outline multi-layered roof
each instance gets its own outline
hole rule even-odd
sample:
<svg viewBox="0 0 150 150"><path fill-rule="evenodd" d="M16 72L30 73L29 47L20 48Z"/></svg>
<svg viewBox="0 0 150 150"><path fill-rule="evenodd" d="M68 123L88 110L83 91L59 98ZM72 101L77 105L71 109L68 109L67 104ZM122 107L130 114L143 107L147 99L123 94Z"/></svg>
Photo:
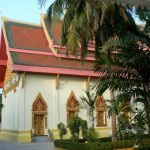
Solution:
<svg viewBox="0 0 150 150"><path fill-rule="evenodd" d="M61 21L50 23L46 16L42 15L41 20L41 25L38 25L13 21L5 18L2 19L2 26L0 52L0 87L2 87L4 82L5 74L7 66L7 61L9 60L11 67L11 72L29 72L33 73L52 74L58 74L76 76L88 76L97 77L98 75L93 72L92 69L94 58L95 43L92 41L89 42L88 53L87 57L85 59L84 63L81 63L80 59L80 55L76 56L70 54L66 56L66 48L60 45L61 37Z"/></svg>

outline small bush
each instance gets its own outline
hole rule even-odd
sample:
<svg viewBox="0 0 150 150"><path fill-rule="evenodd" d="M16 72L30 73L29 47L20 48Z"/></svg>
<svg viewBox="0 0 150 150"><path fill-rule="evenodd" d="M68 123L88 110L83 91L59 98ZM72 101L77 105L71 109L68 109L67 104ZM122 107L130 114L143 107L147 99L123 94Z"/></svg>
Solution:
<svg viewBox="0 0 150 150"><path fill-rule="evenodd" d="M79 135L81 126L82 119L80 117L76 116L72 116L69 122L69 127L71 134L71 138L76 141L80 140L79 139Z"/></svg>
<svg viewBox="0 0 150 150"><path fill-rule="evenodd" d="M67 130L64 124L63 123L59 123L57 126L58 128L60 139L63 139L63 136L67 134Z"/></svg>
<svg viewBox="0 0 150 150"><path fill-rule="evenodd" d="M62 148L67 149L71 146L73 141L68 139L64 139L66 140L54 140L54 144L57 148L58 147Z"/></svg>
<svg viewBox="0 0 150 150"><path fill-rule="evenodd" d="M85 139L87 139L88 129L88 125L86 120L81 120L81 129L82 137Z"/></svg>
<svg viewBox="0 0 150 150"><path fill-rule="evenodd" d="M98 136L99 136L97 132L96 133L95 129L91 128L88 130L87 137L87 141L90 142L98 142Z"/></svg>
<svg viewBox="0 0 150 150"><path fill-rule="evenodd" d="M138 148L136 149L138 150L150 150L150 145L144 145L146 146L142 146Z"/></svg>

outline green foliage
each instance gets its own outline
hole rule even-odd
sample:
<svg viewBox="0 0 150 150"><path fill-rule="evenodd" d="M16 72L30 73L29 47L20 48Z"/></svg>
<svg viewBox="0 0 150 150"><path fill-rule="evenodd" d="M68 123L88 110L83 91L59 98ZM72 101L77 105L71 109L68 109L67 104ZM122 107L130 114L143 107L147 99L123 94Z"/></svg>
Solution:
<svg viewBox="0 0 150 150"><path fill-rule="evenodd" d="M146 129L146 121L144 112L142 110L135 108L134 112L131 113L130 116L124 113L120 113L118 116L118 126L117 135L119 139L120 140L124 140L128 135L128 138L132 139L134 141L132 142L136 144L140 144L144 141L142 141L144 137L144 133Z"/></svg>
<svg viewBox="0 0 150 150"><path fill-rule="evenodd" d="M97 85L97 88L98 94L103 94L104 91L108 89L121 92L126 94L129 98L127 99L129 100L133 99L135 103L136 102L140 101L144 104L147 122L148 124L149 132L150 134L150 112L148 111L150 108L150 85L149 87L150 79L150 52L147 48L146 50L144 44L148 47L150 46L150 38L142 32L141 32L137 30L137 33L131 32L127 32L122 35L114 36L109 38L109 40L105 43L100 51L101 54L99 56L95 67L95 71L105 74L105 76L101 76Z"/></svg>
<svg viewBox="0 0 150 150"><path fill-rule="evenodd" d="M113 4L103 1L96 1L95 3L92 1L88 1L82 0L78 1L62 0L55 0L51 5L48 10L48 15L51 19L54 15L55 16L62 18L63 18L62 25L62 45L64 45L75 55L80 55L78 51L79 48L81 48L81 54L82 58L86 57L87 52L87 48L89 40L95 40L96 42L96 50L95 54L98 54L99 49L110 36L121 34L126 31L130 32L132 29L135 33L136 31L136 27L133 19L130 12L126 10L128 9L128 8L122 5Z"/></svg>
<svg viewBox="0 0 150 150"><path fill-rule="evenodd" d="M54 140L54 143L56 147L58 147L62 148L67 149L72 145L73 141L68 139L64 139L66 140Z"/></svg>
<svg viewBox="0 0 150 150"><path fill-rule="evenodd" d="M139 17L141 21L145 22L145 26L143 26L143 31L144 29L145 34L150 34L150 11L142 9L137 9L136 11L136 15L138 15L138 17Z"/></svg>
<svg viewBox="0 0 150 150"><path fill-rule="evenodd" d="M81 120L81 130L83 139L87 139L88 129L87 121L85 120Z"/></svg>
<svg viewBox="0 0 150 150"><path fill-rule="evenodd" d="M74 140L79 140L79 136L81 125L82 119L81 118L77 116L73 116L70 120L69 123L69 127L71 134L72 137L70 137Z"/></svg>
<svg viewBox="0 0 150 150"><path fill-rule="evenodd" d="M73 116L70 121L69 123L69 127L71 134L72 137L70 138L76 141L79 141L79 133L81 132L83 138L86 139L87 139L88 129L87 121L82 119L83 118L81 118L77 116Z"/></svg>
<svg viewBox="0 0 150 150"><path fill-rule="evenodd" d="M96 129L91 128L88 130L87 137L87 141L90 143L94 143L98 142L99 134L94 130Z"/></svg>
<svg viewBox="0 0 150 150"><path fill-rule="evenodd" d="M56 147L59 147L71 150L86 150L84 149L89 150L97 150L95 149L96 145L95 143L86 144L88 143L80 143L75 141L67 140L55 140L54 143Z"/></svg>
<svg viewBox="0 0 150 150"><path fill-rule="evenodd" d="M60 139L63 139L63 136L67 134L67 130L64 124L63 123L59 123L57 126L58 128Z"/></svg>
<svg viewBox="0 0 150 150"><path fill-rule="evenodd" d="M95 105L97 98L97 94L93 93L92 92L88 90L89 91L84 91L86 95L81 97L81 99L80 106L81 104L85 105L86 110L87 109L89 117L89 120L92 124L92 128L94 128L94 122L95 118L94 115Z"/></svg>
<svg viewBox="0 0 150 150"><path fill-rule="evenodd" d="M59 147L71 150L110 150L118 148L129 148L133 146L133 143L131 141L127 141L113 142L106 142L102 143L104 142L96 143L81 143L69 140L55 140L54 143L56 147Z"/></svg>
<svg viewBox="0 0 150 150"><path fill-rule="evenodd" d="M38 2L40 6L41 10L45 4L47 0L38 0Z"/></svg>
<svg viewBox="0 0 150 150"><path fill-rule="evenodd" d="M145 146L141 146L138 148L134 150L150 150L150 145L146 145Z"/></svg>
<svg viewBox="0 0 150 150"><path fill-rule="evenodd" d="M134 139L135 139L135 143L138 144L140 144L144 141L142 141L144 134L144 133L147 128L145 115L143 110L142 110L135 108L135 112L134 113L132 121L133 119L133 123L131 124L132 126L133 131L134 129L135 134Z"/></svg>
<svg viewBox="0 0 150 150"><path fill-rule="evenodd" d="M101 137L99 140L99 142L111 142L112 140L112 138L110 137Z"/></svg>

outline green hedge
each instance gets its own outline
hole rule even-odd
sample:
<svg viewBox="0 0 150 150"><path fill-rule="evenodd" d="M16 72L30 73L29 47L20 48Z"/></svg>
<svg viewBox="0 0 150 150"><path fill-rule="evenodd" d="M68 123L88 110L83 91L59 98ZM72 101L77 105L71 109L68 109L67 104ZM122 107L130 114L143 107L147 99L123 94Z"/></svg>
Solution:
<svg viewBox="0 0 150 150"><path fill-rule="evenodd" d="M73 142L72 140L66 140L68 139L64 140L54 140L54 144L56 147L65 148L63 149L68 149L69 145L71 146Z"/></svg>
<svg viewBox="0 0 150 150"><path fill-rule="evenodd" d="M150 145L144 145L146 146L142 146L137 149L138 150L150 150Z"/></svg>
<svg viewBox="0 0 150 150"><path fill-rule="evenodd" d="M97 150L110 150L120 148L129 148L133 146L133 143L130 141L119 141L117 142L107 142L99 143L98 148Z"/></svg>
<svg viewBox="0 0 150 150"><path fill-rule="evenodd" d="M99 141L102 142L111 142L112 140L112 138L110 137L103 137L99 138Z"/></svg>
<svg viewBox="0 0 150 150"><path fill-rule="evenodd" d="M54 143L56 147L59 147L64 148L70 150L111 150L115 149L128 148L133 147L133 141L125 141L109 142L100 142L100 141L96 143L84 143L83 144L84 140L82 140L78 142L77 142L70 140L55 140ZM146 139L141 143L145 146L141 147L140 147L136 150L150 150L150 141L148 138L146 141Z"/></svg>
<svg viewBox="0 0 150 150"><path fill-rule="evenodd" d="M54 143L56 147L59 147L64 148L70 150L112 150L116 148L128 148L133 146L133 143L131 141L127 141L113 142L108 142L92 143L82 143L76 142L69 140L55 140Z"/></svg>

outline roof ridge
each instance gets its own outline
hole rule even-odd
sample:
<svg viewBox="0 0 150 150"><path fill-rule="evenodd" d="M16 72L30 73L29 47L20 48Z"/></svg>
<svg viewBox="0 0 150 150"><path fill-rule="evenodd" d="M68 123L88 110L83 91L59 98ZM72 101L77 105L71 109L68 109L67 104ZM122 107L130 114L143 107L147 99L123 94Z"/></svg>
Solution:
<svg viewBox="0 0 150 150"><path fill-rule="evenodd" d="M1 17L2 22L12 22L16 23L25 24L29 25L42 27L42 25L41 24L33 23L25 21L17 20L10 19L6 17Z"/></svg>
<svg viewBox="0 0 150 150"><path fill-rule="evenodd" d="M49 47L54 54L56 55L57 54L57 50L53 47L53 38L52 40L47 30L46 23L45 24L46 15L41 13L41 22L45 35L47 40L49 44Z"/></svg>

